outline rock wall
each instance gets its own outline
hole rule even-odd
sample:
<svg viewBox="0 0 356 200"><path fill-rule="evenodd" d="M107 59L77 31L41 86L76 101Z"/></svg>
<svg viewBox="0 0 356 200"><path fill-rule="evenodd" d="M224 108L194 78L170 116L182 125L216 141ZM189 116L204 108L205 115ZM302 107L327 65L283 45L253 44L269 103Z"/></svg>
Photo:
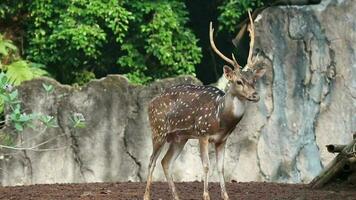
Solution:
<svg viewBox="0 0 356 200"><path fill-rule="evenodd" d="M25 110L55 116L58 122L58 128L50 128L42 133L45 127L40 126L34 130L27 128L17 139L17 144L22 140L26 142L20 146L26 149L17 150L1 149L1 181L3 185L67 182L134 181L142 181L145 173L146 164L151 152L150 128L148 124L147 105L149 101L166 87L184 83L201 83L193 77L180 77L156 82L147 87L130 85L125 77L112 75L105 78L91 82L83 88L75 88L63 85L51 79L45 78L29 81L19 87L20 98L24 103ZM86 127L74 129L70 118L75 113L82 113L85 119ZM47 94L41 84L53 85L55 89L52 94ZM14 133L10 126L1 131L8 134ZM33 149L28 149L48 141L50 142Z"/></svg>
<svg viewBox="0 0 356 200"><path fill-rule="evenodd" d="M246 114L228 141L225 160L225 175L227 180L248 181L308 182L332 159L332 155L326 153L324 146L329 143L347 143L356 129L356 15L356 4L352 1L328 0L319 5L294 7L292 6L267 8L256 21L256 41L255 48L262 56L268 72L258 85L262 100L256 104L249 104ZM59 127L44 131L27 129L21 135L24 147L32 147L46 141L51 142L31 150L27 149L13 150L0 148L0 179L2 185L49 183L121 181L145 181L147 173L147 166L152 147L146 109L149 100L166 87L183 83L201 83L192 77L179 77L156 82L146 87L131 85L122 76L110 76L91 82L83 88L77 88L61 85L53 80L44 78L27 82L19 87L20 93L26 109L33 112L49 114L57 117ZM173 177L178 181L202 180L202 172L197 141L192 140L187 145L175 164ZM87 126L83 129L72 129L69 117L76 112L82 113L86 120ZM217 181L214 152L211 147L211 181ZM154 180L165 180L161 167L158 163L154 176ZM51 84L55 87L54 94L46 94L42 87L42 83ZM1 131L10 135L14 131L8 127Z"/></svg>

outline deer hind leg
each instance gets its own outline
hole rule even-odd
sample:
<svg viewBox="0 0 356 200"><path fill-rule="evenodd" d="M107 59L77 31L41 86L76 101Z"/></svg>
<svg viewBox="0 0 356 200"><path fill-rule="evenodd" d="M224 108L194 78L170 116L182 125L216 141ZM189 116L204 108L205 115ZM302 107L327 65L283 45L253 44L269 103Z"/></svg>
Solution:
<svg viewBox="0 0 356 200"><path fill-rule="evenodd" d="M224 143L216 144L215 143L216 156L216 160L218 172L220 184L221 190L221 195L222 199L227 200L229 199L225 186L224 171L224 160L225 146L226 142L222 142Z"/></svg>
<svg viewBox="0 0 356 200"><path fill-rule="evenodd" d="M179 199L173 180L171 173L171 170L175 160L180 154L183 149L185 144L186 144L187 140L185 139L186 140L181 140L177 142L171 142L168 150L166 154L162 160L162 166L167 180L172 193L173 197L175 200L179 200Z"/></svg>
<svg viewBox="0 0 356 200"><path fill-rule="evenodd" d="M209 142L207 138L203 138L199 140L200 146L200 154L203 167L204 171L204 188L203 199L206 200L210 200L210 196L208 190L208 182L209 164L210 166L209 157L209 152L208 148L209 146Z"/></svg>
<svg viewBox="0 0 356 200"><path fill-rule="evenodd" d="M153 141L153 150L152 154L150 158L148 169L148 172L147 183L144 196L144 200L150 200L150 194L152 181L152 177L153 173L156 163L156 161L161 151L162 147L164 143L164 141L162 142L157 142Z"/></svg>

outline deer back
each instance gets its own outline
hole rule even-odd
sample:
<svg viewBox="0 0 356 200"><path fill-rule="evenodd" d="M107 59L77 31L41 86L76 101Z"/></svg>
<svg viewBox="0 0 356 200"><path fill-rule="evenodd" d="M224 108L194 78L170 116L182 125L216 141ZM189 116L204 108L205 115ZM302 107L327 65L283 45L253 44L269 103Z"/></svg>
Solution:
<svg viewBox="0 0 356 200"><path fill-rule="evenodd" d="M162 140L166 138L169 140L176 137L186 137L191 138L198 137L212 133L218 129L220 121L219 116L221 109L221 102L224 92L214 87L210 86L178 85L167 89L161 94L151 101L149 107L149 118L153 134L153 139Z"/></svg>

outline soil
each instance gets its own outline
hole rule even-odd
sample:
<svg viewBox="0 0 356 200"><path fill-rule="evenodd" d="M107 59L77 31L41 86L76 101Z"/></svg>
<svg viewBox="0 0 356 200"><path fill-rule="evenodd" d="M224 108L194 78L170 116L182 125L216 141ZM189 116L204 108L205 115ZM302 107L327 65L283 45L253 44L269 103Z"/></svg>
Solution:
<svg viewBox="0 0 356 200"><path fill-rule="evenodd" d="M131 200L142 199L145 187L145 183L124 182L118 183L97 183L75 184L51 184L23 186L4 187L0 187L0 199L15 200L39 199L42 200L68 200L72 199L89 200L113 199L118 200ZM329 200L341 199L346 200L356 200L356 185L329 186L323 189L310 189L307 185L297 184L285 184L257 182L247 182L241 183L233 182L227 184L227 189L231 200L239 199L244 200L257 200L261 199L272 200L288 200L292 199L297 200ZM185 182L181 183L176 183L181 199L192 200L198 200L202 199L203 187L203 182ZM167 200L172 199L168 186L166 182L154 182L152 190L152 199L157 200ZM218 183L210 183L209 188L211 200L215 200L220 199L220 187Z"/></svg>

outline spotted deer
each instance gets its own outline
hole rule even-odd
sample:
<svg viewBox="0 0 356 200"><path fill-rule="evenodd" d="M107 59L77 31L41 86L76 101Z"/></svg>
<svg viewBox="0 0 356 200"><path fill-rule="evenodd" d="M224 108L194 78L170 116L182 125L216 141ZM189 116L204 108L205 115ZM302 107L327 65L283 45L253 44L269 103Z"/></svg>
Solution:
<svg viewBox="0 0 356 200"><path fill-rule="evenodd" d="M252 56L254 41L254 26L250 12L249 14L250 24L249 28L250 36L250 49L247 64L243 70L240 70L240 66L233 55L231 60L221 53L214 44L212 23L210 23L210 28L209 32L211 48L224 60L235 68L233 69L227 66L223 67L224 75L229 81L226 93L212 86L180 85L169 88L150 102L148 110L149 117L152 133L153 151L149 161L147 183L144 196L144 200L150 199L150 193L153 173L156 161L164 144L169 143L168 150L161 162L168 183L173 196L175 200L179 199L172 177L171 171L175 160L180 154L188 139L198 139L200 146L200 155L203 167L204 175L204 189L203 196L204 200L209 200L208 185L209 158L208 153L208 146L210 142L215 145L218 174L221 188L221 197L225 200L229 199L225 186L224 173L224 153L226 140L245 113L245 107L246 101L258 102L259 98L255 88L256 80L263 76L265 69L254 69L256 61L252 61Z"/></svg>

